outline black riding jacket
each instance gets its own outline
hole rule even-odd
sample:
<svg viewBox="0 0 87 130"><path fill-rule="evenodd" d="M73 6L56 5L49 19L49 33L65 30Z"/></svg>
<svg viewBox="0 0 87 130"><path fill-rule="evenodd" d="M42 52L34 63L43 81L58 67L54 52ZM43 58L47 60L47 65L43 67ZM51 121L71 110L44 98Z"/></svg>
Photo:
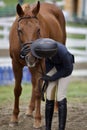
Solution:
<svg viewBox="0 0 87 130"><path fill-rule="evenodd" d="M45 62L46 64L46 73L47 73L54 67L55 67L57 71L54 75L53 74L51 78L52 80L53 81L54 81L63 77L69 76L72 72L73 70L74 57L67 49L63 44L59 43L57 44L58 48L58 50L56 54L56 55L51 58L46 58Z"/></svg>

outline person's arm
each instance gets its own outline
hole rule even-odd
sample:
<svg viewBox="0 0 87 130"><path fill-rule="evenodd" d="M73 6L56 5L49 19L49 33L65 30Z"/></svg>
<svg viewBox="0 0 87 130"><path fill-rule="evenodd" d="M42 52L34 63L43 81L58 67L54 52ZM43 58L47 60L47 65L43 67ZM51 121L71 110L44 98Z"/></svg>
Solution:
<svg viewBox="0 0 87 130"><path fill-rule="evenodd" d="M69 54L67 53L62 59L62 64L60 65L60 69L53 75L51 76L45 75L41 78L44 80L50 81L54 81L63 77L67 77L68 76L72 73L73 69L73 64L72 59L71 59Z"/></svg>
<svg viewBox="0 0 87 130"><path fill-rule="evenodd" d="M54 65L50 59L48 57L45 61L46 67L46 73L48 73L54 66Z"/></svg>
<svg viewBox="0 0 87 130"><path fill-rule="evenodd" d="M57 71L54 75L51 76L50 80L53 81L54 81L60 78L69 76L72 72L73 70L73 64L70 57L68 53L64 56L66 57L63 57L62 62L62 64L59 70L58 69L58 73Z"/></svg>

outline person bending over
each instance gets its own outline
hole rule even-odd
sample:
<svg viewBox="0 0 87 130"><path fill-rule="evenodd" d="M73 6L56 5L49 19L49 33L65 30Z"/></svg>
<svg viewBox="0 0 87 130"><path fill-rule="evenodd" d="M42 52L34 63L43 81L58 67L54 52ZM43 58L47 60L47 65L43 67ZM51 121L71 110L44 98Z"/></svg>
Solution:
<svg viewBox="0 0 87 130"><path fill-rule="evenodd" d="M67 99L66 95L68 84L70 80L70 76L73 70L74 57L67 49L64 45L52 39L46 38L41 38L39 39L34 41L31 45L31 51L34 56L39 59L41 58L45 58L46 71L46 75L43 75L42 78L43 80L48 82L48 86L46 92L46 96L45 113L45 123L46 127L45 130L51 130L52 121L54 109L55 93L57 97L58 106L58 110L59 124L59 129L57 130L65 130L66 121L67 115Z"/></svg>

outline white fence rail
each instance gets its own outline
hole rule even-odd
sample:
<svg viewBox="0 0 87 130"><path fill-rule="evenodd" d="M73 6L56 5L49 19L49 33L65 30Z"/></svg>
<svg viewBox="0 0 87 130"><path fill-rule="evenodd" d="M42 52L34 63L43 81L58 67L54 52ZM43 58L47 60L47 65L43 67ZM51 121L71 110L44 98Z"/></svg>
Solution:
<svg viewBox="0 0 87 130"><path fill-rule="evenodd" d="M69 34L74 35L72 34L77 35L84 35L84 38L81 39L77 38L67 38L67 43L66 41L67 44L66 45L71 52L75 55L75 58L76 62L87 62L87 28L79 28L71 27L67 27L66 30L67 30L67 34Z"/></svg>
<svg viewBox="0 0 87 130"><path fill-rule="evenodd" d="M9 30L11 26L13 21L15 18L16 17L13 17L9 18L0 18L0 29L1 27L0 32L0 49L8 49L9 47L9 39L8 41L9 34Z"/></svg>
<svg viewBox="0 0 87 130"><path fill-rule="evenodd" d="M68 37L66 42L67 44L66 45L69 50L73 55L74 53L75 58L75 62L81 64L82 65L83 64L81 63L86 64L86 68L85 69L81 67L81 69L77 69L73 71L73 75L76 76L87 76L87 28L73 27L68 27L66 28L67 32L67 36L69 34L70 36L70 34L75 36L78 35L83 35L84 38L78 39L80 38L70 38Z"/></svg>
<svg viewBox="0 0 87 130"><path fill-rule="evenodd" d="M68 34L80 35L84 35L84 39L69 38L69 37L67 38L66 45L71 53L75 55L75 59L76 63L87 63L87 28L83 28L77 27L79 28L73 27L66 27L67 33ZM9 39L8 41L9 34L9 30L15 17L11 17L13 18L4 18L0 19L0 29L1 27L0 32L0 49L8 49L9 47ZM83 68L83 70L75 70L73 74L73 75L77 75L78 77L78 75L87 76L87 74L87 70ZM9 62L11 65L11 61L9 61L9 58L6 58L4 59L0 57L0 65L2 66L4 63L4 61L6 66L6 61L8 66ZM85 74L84 72L85 72L86 72Z"/></svg>

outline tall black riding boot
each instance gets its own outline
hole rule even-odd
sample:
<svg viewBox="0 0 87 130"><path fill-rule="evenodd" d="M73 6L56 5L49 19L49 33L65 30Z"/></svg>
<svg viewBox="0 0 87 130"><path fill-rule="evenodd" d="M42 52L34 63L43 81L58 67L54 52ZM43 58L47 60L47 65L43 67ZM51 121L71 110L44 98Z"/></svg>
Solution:
<svg viewBox="0 0 87 130"><path fill-rule="evenodd" d="M46 130L51 130L52 119L54 110L54 100L50 100L46 99L45 113L45 118Z"/></svg>
<svg viewBox="0 0 87 130"><path fill-rule="evenodd" d="M64 99L63 100L58 102L58 110L59 112L58 111L59 115L59 130L65 130L66 121L67 115L67 102L66 98Z"/></svg>

